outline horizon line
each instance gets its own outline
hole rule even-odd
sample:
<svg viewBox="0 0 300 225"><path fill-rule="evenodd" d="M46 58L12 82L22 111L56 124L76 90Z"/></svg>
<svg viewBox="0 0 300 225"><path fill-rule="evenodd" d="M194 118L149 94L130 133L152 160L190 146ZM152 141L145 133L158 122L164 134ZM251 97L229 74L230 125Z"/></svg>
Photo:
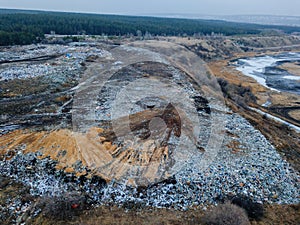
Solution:
<svg viewBox="0 0 300 225"><path fill-rule="evenodd" d="M166 13L168 12L160 13L151 12L145 13L137 13L107 12L101 12L85 11L65 10L46 9L26 8L4 8L0 6L0 9L5 10L10 10L31 11L51 12L72 13L90 14L105 15L114 15L135 16L153 16L151 17L160 16L165 16L180 15L185 16L183 15L198 16L211 16L220 17L225 16L223 17L230 16L263 16L284 17L293 17L300 18L300 15L286 15L280 14L282 15L276 14L247 14L212 14L192 13L179 13L181 12L175 13ZM189 19L191 18L185 17L181 17L184 18Z"/></svg>

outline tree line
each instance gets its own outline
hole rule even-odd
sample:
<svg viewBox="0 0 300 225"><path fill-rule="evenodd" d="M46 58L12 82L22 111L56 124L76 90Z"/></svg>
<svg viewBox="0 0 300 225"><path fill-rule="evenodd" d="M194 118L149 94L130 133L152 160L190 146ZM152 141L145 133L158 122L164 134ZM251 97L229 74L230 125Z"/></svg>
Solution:
<svg viewBox="0 0 300 225"><path fill-rule="evenodd" d="M144 33L148 32L154 35L162 35L171 36L201 34L205 35L215 33L219 33L225 35L234 35L257 34L261 33L265 29L278 29L288 33L297 31L299 32L300 28L277 26L266 26L250 24L246 24L212 20L202 20L163 18L145 17L106 15L71 13L53 12L6 10L0 10L0 45L21 44L26 44L38 42L44 38L44 34L49 34L53 32L64 35L74 35L84 33L90 35L125 35L130 34L137 35L137 31Z"/></svg>

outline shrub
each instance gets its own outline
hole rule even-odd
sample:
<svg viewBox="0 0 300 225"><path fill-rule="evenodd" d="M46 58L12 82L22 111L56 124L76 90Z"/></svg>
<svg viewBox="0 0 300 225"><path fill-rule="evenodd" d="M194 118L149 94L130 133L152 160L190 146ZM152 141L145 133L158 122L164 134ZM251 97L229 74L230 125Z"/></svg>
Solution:
<svg viewBox="0 0 300 225"><path fill-rule="evenodd" d="M245 196L236 196L231 200L232 204L234 204L244 209L247 213L249 217L256 220L260 220L264 215L264 212L263 205L252 201L251 199Z"/></svg>
<svg viewBox="0 0 300 225"><path fill-rule="evenodd" d="M65 195L67 196L53 197L45 197L40 200L38 207L42 209L43 215L48 218L58 220L67 220L79 215L82 210L86 209L86 204L85 199L83 196L79 195Z"/></svg>
<svg viewBox="0 0 300 225"><path fill-rule="evenodd" d="M240 85L233 84L222 78L218 78L218 82L220 86L223 93L224 97L228 98L234 101L239 107L246 108L249 103L256 103L256 99L257 100L255 96L252 92L250 87L245 87L240 84Z"/></svg>
<svg viewBox="0 0 300 225"><path fill-rule="evenodd" d="M245 210L237 206L230 203L224 203L226 204L221 204L216 207L210 211L207 212L203 217L202 222L207 225L250 225L250 223L246 213Z"/></svg>

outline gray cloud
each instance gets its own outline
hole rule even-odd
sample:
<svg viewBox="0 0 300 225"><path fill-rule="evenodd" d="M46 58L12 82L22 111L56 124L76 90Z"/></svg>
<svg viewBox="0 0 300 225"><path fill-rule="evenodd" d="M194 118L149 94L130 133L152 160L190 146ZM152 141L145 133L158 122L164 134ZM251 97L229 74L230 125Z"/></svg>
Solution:
<svg viewBox="0 0 300 225"><path fill-rule="evenodd" d="M127 14L139 14L168 13L188 13L195 14L218 15L264 14L273 15L295 15L300 16L300 0L287 0L283 1L275 0L151 0L147 1L137 0L50 0L46 1L36 0L0 0L0 8L7 8L38 9L49 10L66 11L87 12L104 13Z"/></svg>

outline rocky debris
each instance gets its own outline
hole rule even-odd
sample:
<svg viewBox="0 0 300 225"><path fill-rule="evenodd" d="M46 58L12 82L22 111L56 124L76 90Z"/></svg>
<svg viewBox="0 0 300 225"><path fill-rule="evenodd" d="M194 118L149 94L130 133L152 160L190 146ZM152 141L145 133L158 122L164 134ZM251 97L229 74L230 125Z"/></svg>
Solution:
<svg viewBox="0 0 300 225"><path fill-rule="evenodd" d="M66 45L43 45L15 46L3 48L3 52L1 52L1 62L7 62L0 65L0 102L1 106L0 113L1 133L3 134L15 129L20 128L34 127L38 129L71 128L71 116L70 112L72 107L73 97L76 87L85 69L85 60L91 57L102 57L109 53L96 45L82 45L79 46L72 44Z"/></svg>
<svg viewBox="0 0 300 225"><path fill-rule="evenodd" d="M116 176L121 177L127 173L132 166L125 167L126 163L139 166L152 165L148 171L143 169L142 173L146 173L150 180L156 179L156 171L165 173L162 162L164 163L172 154L169 154L177 143L177 139L181 134L181 122L178 116L178 113L174 107L168 107L167 103L161 99L157 98L150 99L143 99L137 102L130 117L130 125L132 129L141 139L133 143L128 140L124 140L121 144L113 143L114 139L113 135L108 134L102 137L98 131L90 128L85 134L73 133L67 130L63 130L32 132L27 130L11 132L1 138L2 152L9 150L10 158L15 155L14 150L18 149L21 142L24 147L25 153L39 151L45 156L51 156L51 158L59 161L58 166L68 172L73 171L73 164L78 160L82 160L84 165L93 170L93 174L97 174L109 180ZM143 63L138 65L133 65L132 68L125 68L126 73L121 72L112 79L115 88L109 89L109 85L105 86L107 90L113 90L119 87L118 83L127 82L136 79L135 74L141 77L147 72L155 74L158 77L171 77L184 89L188 91L192 102L203 120L201 120L203 133L201 151L203 151L209 135L207 128L210 126L209 118L210 108L206 99L199 94L182 73L170 66L161 65L157 63ZM108 115L101 109L106 108L110 109L113 100L106 98L106 94L101 95L106 101L102 101L98 107L102 110L98 115ZM153 132L150 140L146 140L149 135L149 125ZM156 124L151 120L154 118L161 118ZM166 127L157 127L163 120ZM155 137L160 136L161 132L163 137L160 141ZM87 171L80 171L80 173L87 173ZM187 130L193 130L189 127L186 127ZM148 70L142 70L145 66ZM65 155L60 153L65 151ZM53 114L47 114L48 117Z"/></svg>
<svg viewBox="0 0 300 225"><path fill-rule="evenodd" d="M43 44L20 46L1 47L0 60L1 61L27 60L33 58L42 58L47 56L64 54L68 58L79 58L83 59L88 56L97 55L99 56L103 54L102 50L97 48L97 45L86 44L82 43L82 44L71 43L67 45Z"/></svg>
<svg viewBox="0 0 300 225"><path fill-rule="evenodd" d="M87 92L82 92L77 95L79 104L73 107L74 122L75 126L81 132L89 132L90 126L98 126L105 129L104 134L100 134L105 138L102 142L107 144L107 149L110 155L105 154L98 158L99 150L92 147L95 151L90 149L86 162L90 164L95 164L98 168L98 173L106 178L110 179L112 175L119 178L128 172L133 173L137 172L139 178L143 172L142 178L146 174L148 179L153 180L160 171L164 172L163 165L159 162L158 157L160 157L163 163L168 156L172 157L173 154L168 153L175 149L178 142L178 138L181 134L178 130L184 130L187 138L197 146L192 127L195 122L191 122L189 118L183 116L179 119L179 113L184 114L176 110L169 102L176 104L190 104L192 107L181 107L181 111L187 109L186 113L201 117L198 122L204 125L199 127L204 131L208 131L201 137L202 145L206 145L210 124L209 120L210 114L210 109L207 98L203 97L201 88L197 87L186 74L171 66L155 62L142 62L127 66L112 74L105 82L98 85L99 80L97 77L99 72L93 77L92 88L89 85ZM152 163L151 170L147 170L148 166L142 170L136 171L130 171L136 162L139 166ZM152 84L151 81L165 86L164 93L162 93L162 89ZM119 98L117 95L125 89L129 94ZM187 93L184 101L179 101L184 97L179 94L180 90ZM185 128L181 129L181 120L185 120ZM162 133L161 139L157 139L155 133ZM93 104L86 104L90 101L93 101L98 100ZM107 166L102 167L104 158ZM113 111L113 106L117 104L117 109ZM129 117L122 112L127 112L128 108ZM204 146L199 146L199 149L204 150ZM135 139L127 136L134 135ZM90 144L94 142L90 140L89 148L91 148ZM96 87L95 93L91 90ZM163 98L168 95L168 100ZM84 147L82 152L87 152ZM100 91L98 88L104 85ZM154 129L148 129L153 125ZM95 107L95 111L90 109ZM129 132L127 124L130 126ZM129 110L128 105L132 106ZM167 143L168 149L165 148Z"/></svg>
<svg viewBox="0 0 300 225"><path fill-rule="evenodd" d="M0 224L11 224L12 222L17 223L21 220L21 218L25 217L24 212L28 211L33 201L33 197L29 193L29 188L4 176L0 176Z"/></svg>
<svg viewBox="0 0 300 225"><path fill-rule="evenodd" d="M73 134L69 131L59 129L52 132L33 132L24 136L18 136L10 131L20 128L3 126L2 138L11 135L20 140L25 137L26 145L9 143L10 149L4 146L0 149L3 153L0 162L0 173L5 176L29 186L29 193L34 196L63 197L75 192L85 196L85 201L91 204L107 204L122 205L127 208L140 207L146 206L172 208L183 210L196 207L205 207L211 204L216 204L229 196L243 195L258 203L299 203L299 176L289 164L283 160L273 147L260 132L254 129L247 121L237 114L230 114L226 108L208 105L208 101L199 94L201 90L195 89L189 80L174 68L164 65L164 76L172 78L175 83L185 90L194 101L198 114L201 118L200 127L201 146L204 150L211 135L209 128L212 124L209 115L213 112L217 114L220 119L227 122L224 141L217 156L207 169L203 170L200 164L203 154L199 154L187 157L179 171L173 176L161 182L154 182L148 186L133 187L119 181L111 180L107 185L105 180L99 176L95 176L94 163L98 156L103 162L103 155L99 154L99 149L107 154L117 149L115 145L99 135L99 130L88 130L86 134L90 139L80 136L76 137L87 150L94 143L90 140L95 141L95 152L87 151L84 159L92 160L90 164L85 164L84 160L76 158L74 152L68 150ZM111 104L118 90L109 87L122 87L137 78L148 77L150 72L161 75L162 66L157 64L138 64L126 68L112 77L107 83L97 102L96 114L100 123L109 126ZM156 98L138 101L132 110L132 114L143 113L164 105L163 101ZM72 165L59 167L56 159L65 159L72 156ZM8 212L11 216L14 212L18 204L14 202L14 207ZM173 138L169 138L170 142L176 143L176 136L173 132ZM148 130L136 129L142 134L146 134ZM147 73L142 70L149 66ZM50 155L55 153L55 157L45 157ZM49 136L51 137L47 142L43 143ZM117 156L119 154L111 154L110 157ZM133 154L125 154L127 158ZM47 148L42 148L45 143ZM4 206L1 210L7 210ZM61 76L56 77L59 81Z"/></svg>
<svg viewBox="0 0 300 225"><path fill-rule="evenodd" d="M13 178L30 186L30 193L34 195L41 195L58 196L63 195L70 191L80 191L86 195L91 202L99 204L110 204L125 205L131 202L144 206L173 208L183 210L195 207L203 207L210 204L214 204L230 196L243 195L258 203L299 203L299 176L288 163L284 161L269 142L243 118L236 114L220 114L227 122L227 132L233 134L226 136L221 150L209 168L203 171L198 167L199 158L193 158L189 160L179 173L175 174L172 182L166 181L142 188L134 188L113 181L106 185L101 180L94 183L93 180L75 176L55 169L55 163L50 158L38 159L38 153L31 153L24 155L20 152L9 161L1 161L1 174ZM226 146L233 140L238 140L241 144L241 151L234 153Z"/></svg>
<svg viewBox="0 0 300 225"><path fill-rule="evenodd" d="M95 203L88 197L89 193L83 190L95 186L99 189L105 185L105 181L100 178L94 177L90 179L82 177L77 177L73 174L68 174L55 168L56 162L48 158L39 159L39 153L23 155L18 153L10 162L11 164L9 169L10 177L0 177L0 222L3 224L22 224L20 223L30 224L30 221L41 213L48 218L63 219L75 216L89 205ZM81 165L78 170L82 169ZM18 184L15 180L19 180ZM6 164L1 164L1 167ZM16 164L21 163L20 166ZM7 170L5 173L8 174Z"/></svg>
<svg viewBox="0 0 300 225"><path fill-rule="evenodd" d="M54 66L47 64L43 64L41 65L30 65L16 66L12 66L8 68L5 68L0 71L0 74L1 80L9 80L18 78L19 79L30 78L38 76L50 76L54 74L62 73L71 73L76 71L80 69L80 65L72 66L71 67L67 66L61 66L59 67L58 65Z"/></svg>
<svg viewBox="0 0 300 225"><path fill-rule="evenodd" d="M280 156L269 142L244 119L237 115L233 114L224 116L228 123L227 130L232 133L239 136L237 137L244 149L234 155L231 150L223 146L217 157L207 170L203 171L197 169L199 159L192 159L180 173L175 174L176 184L171 184L161 183L147 189L140 193L127 190L117 185L110 185L106 194L106 200L122 203L124 202L124 198L128 200L134 199L138 202L146 202L147 205L158 207L173 207L179 209L186 209L194 206L201 205L214 204L227 196L246 195L254 201L260 203L299 203L299 176ZM237 138L232 136L225 139L224 144ZM119 196L114 199L113 196Z"/></svg>
<svg viewBox="0 0 300 225"><path fill-rule="evenodd" d="M7 51L0 62L2 65L0 69L0 80L6 80L30 78L40 76L50 76L58 78L60 74L66 74L70 73L74 75L80 70L85 60L94 57L102 57L105 53L104 51L95 47L85 46L76 47L68 45L36 45L38 46L33 46L28 50L26 50L27 46L22 48L12 47L12 49Z"/></svg>

